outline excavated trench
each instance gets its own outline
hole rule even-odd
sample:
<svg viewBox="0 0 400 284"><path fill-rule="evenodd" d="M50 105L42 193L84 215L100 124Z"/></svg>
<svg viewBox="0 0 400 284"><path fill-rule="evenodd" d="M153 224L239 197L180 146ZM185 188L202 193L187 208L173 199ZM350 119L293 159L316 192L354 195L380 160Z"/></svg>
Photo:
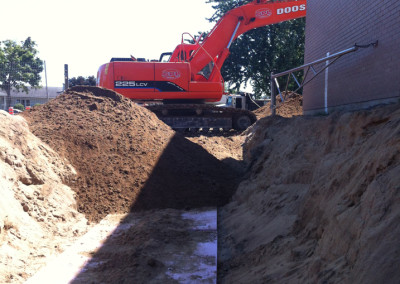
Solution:
<svg viewBox="0 0 400 284"><path fill-rule="evenodd" d="M60 271L50 265L33 278L30 283L39 283L45 280L54 279L52 274L62 274L73 283L87 283L87 281L126 282L160 281L165 284L192 277L208 282L216 279L216 239L216 208L228 203L243 176L243 166L241 160L241 146L243 138L231 137L225 148L224 137L191 137L191 141L164 124L150 111L111 91L99 88L88 88L74 87L46 105L35 108L29 113L24 114L31 131L60 155L71 163L77 174L62 179L76 194L77 208L89 221L96 233L89 233L77 241L80 245L74 245L63 253L62 257L53 263L67 262L70 271ZM214 139L216 157L200 146L205 139ZM185 218L189 214L200 215L194 220ZM214 216L210 221L202 216ZM182 263L193 263L189 267ZM73 269L78 262L81 266ZM97 239L91 235L102 236Z"/></svg>
<svg viewBox="0 0 400 284"><path fill-rule="evenodd" d="M62 252L67 262L71 248L82 264L77 273L72 275L71 283L103 282L110 283L180 283L195 282L214 283L218 273L218 283L398 283L400 260L400 233L398 223L400 219L400 105L383 106L359 112L337 113L324 117L292 116L301 114L301 97L296 95L277 107L278 117L268 117L268 106L256 111L259 121L244 133L223 137L183 136L174 132L152 113L111 91L97 88L74 88L54 100L23 115L35 137L31 138L21 118L9 128L0 130L1 137L13 146L1 147L1 164L9 171L1 177L9 198L16 198L16 206L0 212L2 223L0 255L1 282L20 283L29 278L53 256ZM85 235L92 244L90 230L96 230L95 236L105 236L100 245L86 248L71 246L74 241L83 245ZM19 212L18 218L10 218L10 212ZM215 248L218 230L218 263ZM20 220L34 220L29 227ZM47 143L51 148L47 149L36 137ZM196 272L189 266L190 262L196 263ZM65 183L73 190L68 194ZM218 207L218 229L215 219ZM9 147L20 149L10 153Z"/></svg>

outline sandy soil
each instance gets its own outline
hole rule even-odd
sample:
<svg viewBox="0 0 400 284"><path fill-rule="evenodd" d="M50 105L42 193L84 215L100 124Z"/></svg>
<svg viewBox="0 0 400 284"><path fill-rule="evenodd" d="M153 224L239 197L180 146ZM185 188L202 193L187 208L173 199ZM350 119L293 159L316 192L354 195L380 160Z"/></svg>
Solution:
<svg viewBox="0 0 400 284"><path fill-rule="evenodd" d="M75 278L74 283L100 283L157 283L214 282L195 273L178 272L163 253L173 255L180 251L190 254L209 250L205 247L196 250L195 240L207 243L211 235L190 229L194 222L182 217L194 210L218 207L218 283L397 283L400 276L400 232L397 224L400 220L400 110L399 105L384 106L364 111L332 114L328 116L306 117L300 115L301 97L294 97L277 107L278 117L268 117L268 108L259 110L259 121L243 133L217 137L185 137L174 132L151 113L113 92L97 88L74 88L50 102L20 116L13 116L0 112L0 249L0 283L22 283L59 254L65 252L85 234L105 222L115 222L117 234L79 256L88 260L82 272ZM186 278L174 278L172 271L176 272ZM190 263L182 254L181 262ZM209 266L216 262L206 258Z"/></svg>
<svg viewBox="0 0 400 284"><path fill-rule="evenodd" d="M250 177L241 183L231 203L223 207L219 216L219 263L218 272L221 283L397 283L400 276L400 228L398 224L400 219L400 109L398 104L356 112L336 113L329 116L284 118L278 117L262 119L249 130L244 152L245 159L251 164Z"/></svg>
<svg viewBox="0 0 400 284"><path fill-rule="evenodd" d="M291 117L296 116L303 115L302 102L303 99L301 95L295 93L291 93L284 96L284 103L279 95L276 98L276 115L284 117ZM264 106L254 111L254 112L258 119L272 115L271 114L271 103L269 103Z"/></svg>
<svg viewBox="0 0 400 284"><path fill-rule="evenodd" d="M203 148L209 153L228 166L236 171L237 175L242 176L245 172L247 164L243 160L243 146L246 136L241 133L235 133L235 135L221 136L209 136L189 137L185 137L189 140L199 145Z"/></svg>
<svg viewBox="0 0 400 284"><path fill-rule="evenodd" d="M87 219L75 209L77 209L74 192L61 181L77 174L72 166L30 132L27 124L22 117L8 115L5 111L0 111L0 260L0 283L21 283L38 269L45 264L46 258L60 253L66 245L87 231Z"/></svg>

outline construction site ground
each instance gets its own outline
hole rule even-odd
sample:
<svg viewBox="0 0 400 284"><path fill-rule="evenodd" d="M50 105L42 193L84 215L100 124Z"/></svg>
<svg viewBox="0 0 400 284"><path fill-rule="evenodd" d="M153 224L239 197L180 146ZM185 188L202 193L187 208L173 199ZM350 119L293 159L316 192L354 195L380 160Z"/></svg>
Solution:
<svg viewBox="0 0 400 284"><path fill-rule="evenodd" d="M277 106L277 117L269 117L269 105L255 111L259 121L242 133L226 133L218 136L186 135L176 133L148 110L111 91L93 87L75 87L48 103L16 116L0 113L0 283L39 283L56 279L58 283L216 283L258 283L399 283L400 272L400 104L392 104L361 111L333 113L325 116L301 116L301 96L295 95Z"/></svg>

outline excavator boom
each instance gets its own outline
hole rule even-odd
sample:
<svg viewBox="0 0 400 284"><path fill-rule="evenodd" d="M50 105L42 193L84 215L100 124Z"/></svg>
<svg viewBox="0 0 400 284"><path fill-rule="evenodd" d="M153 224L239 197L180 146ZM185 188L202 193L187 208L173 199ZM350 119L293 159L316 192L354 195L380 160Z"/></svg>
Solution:
<svg viewBox="0 0 400 284"><path fill-rule="evenodd" d="M196 74L206 66L209 62L215 58L219 59L223 52L229 49L231 44L237 37L250 30L260 27L299 18L306 16L306 0L276 2L256 0L248 4L232 9L222 17L193 55L190 60L192 68L192 73ZM223 62L219 62L218 65L222 66ZM226 56L222 59L225 60Z"/></svg>

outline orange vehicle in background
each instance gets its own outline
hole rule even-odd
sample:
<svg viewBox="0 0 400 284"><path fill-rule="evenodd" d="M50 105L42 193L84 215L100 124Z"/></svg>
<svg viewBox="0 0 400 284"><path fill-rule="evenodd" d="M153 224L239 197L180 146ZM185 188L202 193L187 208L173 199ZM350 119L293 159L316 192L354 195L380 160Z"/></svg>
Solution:
<svg viewBox="0 0 400 284"><path fill-rule="evenodd" d="M220 19L212 30L204 39L200 37L191 44L187 44L182 41L172 53L163 53L158 61L147 61L143 59L129 58L113 58L110 63L104 64L99 68L97 76L97 85L110 89L138 102L145 102L149 104L148 108L155 112L160 119L175 129L202 129L206 131L211 128L218 128L243 130L255 122L256 118L250 111L226 108L220 108L205 103L220 101L224 91L224 81L220 71L226 59L229 55L229 49L233 41L242 34L254 28L277 23L306 16L306 0L269 1L255 0L248 4L233 9L228 12Z"/></svg>

